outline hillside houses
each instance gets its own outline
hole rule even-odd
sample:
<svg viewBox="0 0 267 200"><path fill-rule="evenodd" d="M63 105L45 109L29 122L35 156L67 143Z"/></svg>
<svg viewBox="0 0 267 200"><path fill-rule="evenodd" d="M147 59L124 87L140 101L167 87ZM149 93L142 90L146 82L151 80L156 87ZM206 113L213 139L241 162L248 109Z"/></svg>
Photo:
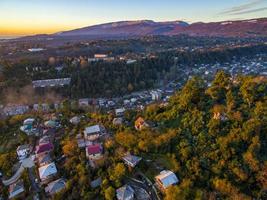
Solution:
<svg viewBox="0 0 267 200"><path fill-rule="evenodd" d="M28 105L8 105L6 106L2 109L4 114L4 115L9 116L20 115L25 113L29 111L29 109L30 109Z"/></svg>

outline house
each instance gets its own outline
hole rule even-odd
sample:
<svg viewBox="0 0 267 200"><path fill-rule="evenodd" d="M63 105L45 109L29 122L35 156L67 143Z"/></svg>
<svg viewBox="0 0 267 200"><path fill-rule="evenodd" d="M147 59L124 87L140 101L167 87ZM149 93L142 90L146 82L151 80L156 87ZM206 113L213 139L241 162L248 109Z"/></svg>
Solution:
<svg viewBox="0 0 267 200"><path fill-rule="evenodd" d="M103 149L101 144L91 144L93 145L89 145L86 149L86 155L89 160L97 160L101 158L102 158L102 153Z"/></svg>
<svg viewBox="0 0 267 200"><path fill-rule="evenodd" d="M78 103L79 105L79 107L88 107L89 105L89 99L79 99Z"/></svg>
<svg viewBox="0 0 267 200"><path fill-rule="evenodd" d="M14 183L9 186L9 199L11 199L16 198L24 193L25 189L24 190L24 185L22 180L20 180Z"/></svg>
<svg viewBox="0 0 267 200"><path fill-rule="evenodd" d="M100 186L101 186L102 182L102 180L100 176L99 178L98 178L95 180L91 181L90 185L92 188L96 188Z"/></svg>
<svg viewBox="0 0 267 200"><path fill-rule="evenodd" d="M95 53L94 58L99 59L103 59L108 57L108 55L104 54L96 54Z"/></svg>
<svg viewBox="0 0 267 200"><path fill-rule="evenodd" d="M113 125L118 126L123 124L123 118L119 117L120 118L114 118L113 121Z"/></svg>
<svg viewBox="0 0 267 200"><path fill-rule="evenodd" d="M93 141L98 139L101 135L105 134L105 128L102 126L98 125L94 125L94 126L87 127L84 131L84 137L86 140Z"/></svg>
<svg viewBox="0 0 267 200"><path fill-rule="evenodd" d="M9 116L19 115L24 114L29 111L29 106L23 105L7 105L7 106L3 108L3 111L4 115Z"/></svg>
<svg viewBox="0 0 267 200"><path fill-rule="evenodd" d="M132 64L136 62L137 62L137 60L129 59L126 61L127 66L128 65Z"/></svg>
<svg viewBox="0 0 267 200"><path fill-rule="evenodd" d="M60 179L54 181L48 184L46 188L45 186L45 191L48 195L52 196L57 193L60 192L65 189L66 185L66 181L64 179L60 178Z"/></svg>
<svg viewBox="0 0 267 200"><path fill-rule="evenodd" d="M45 165L41 167L40 166L38 170L39 172L39 176L42 182L44 182L48 181L52 178L57 174L57 170L56 166L54 162L51 163L46 165Z"/></svg>
<svg viewBox="0 0 267 200"><path fill-rule="evenodd" d="M31 48L27 50L30 52L37 52L44 51L46 49L40 48Z"/></svg>
<svg viewBox="0 0 267 200"><path fill-rule="evenodd" d="M20 161L26 158L27 158L28 154L29 156L30 150L31 150L30 145L26 144L24 145L18 146L16 151L17 153L18 158Z"/></svg>
<svg viewBox="0 0 267 200"><path fill-rule="evenodd" d="M44 125L48 128L58 128L60 126L59 122L58 122L54 120L49 120L45 122Z"/></svg>
<svg viewBox="0 0 267 200"><path fill-rule="evenodd" d="M48 153L49 154L44 154L37 157L38 161L37 159L38 164L40 167L50 164L52 161L50 154Z"/></svg>
<svg viewBox="0 0 267 200"><path fill-rule="evenodd" d="M24 120L23 125L33 125L33 124L35 121L35 119L33 118L28 118Z"/></svg>
<svg viewBox="0 0 267 200"><path fill-rule="evenodd" d="M161 190L163 191L169 187L169 186L177 184L179 181L177 177L173 172L168 170L163 170L165 171L161 171L160 174L155 177L157 187Z"/></svg>
<svg viewBox="0 0 267 200"><path fill-rule="evenodd" d="M213 119L223 121L227 121L228 119L225 113L215 112L214 111L213 118Z"/></svg>
<svg viewBox="0 0 267 200"><path fill-rule="evenodd" d="M71 81L71 78L61 78L59 79L54 79L40 80L36 80L32 81L33 88L38 88L55 87L62 87L66 85L69 85Z"/></svg>
<svg viewBox="0 0 267 200"><path fill-rule="evenodd" d="M124 185L124 186L116 190L116 196L118 200L133 200L134 198L134 189L129 185Z"/></svg>
<svg viewBox="0 0 267 200"><path fill-rule="evenodd" d="M80 134L79 133L76 137L77 143L79 148L84 148L86 145L86 143L82 135Z"/></svg>
<svg viewBox="0 0 267 200"><path fill-rule="evenodd" d="M153 101L157 101L161 99L162 95L159 91L152 91L150 92L151 96L151 97Z"/></svg>
<svg viewBox="0 0 267 200"><path fill-rule="evenodd" d="M107 102L107 105L111 107L115 106L117 104L115 102L110 100L110 101Z"/></svg>
<svg viewBox="0 0 267 200"><path fill-rule="evenodd" d="M124 115L125 109L126 108L118 108L120 109L115 109L115 113L117 117L120 117Z"/></svg>
<svg viewBox="0 0 267 200"><path fill-rule="evenodd" d="M44 112L48 112L50 109L50 108L49 104L45 103L44 102L41 106L42 108L43 113Z"/></svg>
<svg viewBox="0 0 267 200"><path fill-rule="evenodd" d="M42 144L49 143L51 141L50 137L46 135L47 136L43 136L43 137L39 139L39 145Z"/></svg>
<svg viewBox="0 0 267 200"><path fill-rule="evenodd" d="M44 143L40 144L36 147L36 151L35 152L37 155L40 154L38 155L42 154L46 154L52 151L53 149L53 144L49 142L48 143Z"/></svg>
<svg viewBox="0 0 267 200"><path fill-rule="evenodd" d="M74 125L78 125L80 122L80 117L76 116L70 119L70 123L72 123Z"/></svg>
<svg viewBox="0 0 267 200"><path fill-rule="evenodd" d="M31 118L29 118L25 120L24 119L23 126L20 127L20 130L28 135L30 135L38 133L37 127L36 129L34 126L35 119Z"/></svg>
<svg viewBox="0 0 267 200"><path fill-rule="evenodd" d="M121 159L125 162L125 164L133 168L143 159L140 157L139 157L132 155L129 154L125 156Z"/></svg>
<svg viewBox="0 0 267 200"><path fill-rule="evenodd" d="M33 104L33 110L35 111L39 111L39 104Z"/></svg>
<svg viewBox="0 0 267 200"><path fill-rule="evenodd" d="M149 127L149 126L142 117L139 117L135 122L135 129L137 130L141 130L145 128Z"/></svg>

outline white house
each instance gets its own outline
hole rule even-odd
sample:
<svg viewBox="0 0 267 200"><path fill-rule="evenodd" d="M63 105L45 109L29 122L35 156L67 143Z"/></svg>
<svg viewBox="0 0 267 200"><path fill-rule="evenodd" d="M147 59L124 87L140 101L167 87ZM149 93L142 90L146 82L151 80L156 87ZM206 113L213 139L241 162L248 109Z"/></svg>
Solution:
<svg viewBox="0 0 267 200"><path fill-rule="evenodd" d="M118 108L120 109L115 109L115 113L117 117L123 116L125 111L125 108Z"/></svg>
<svg viewBox="0 0 267 200"><path fill-rule="evenodd" d="M18 146L16 151L17 153L18 158L20 161L26 158L27 158L28 154L29 156L30 150L30 145L26 144L24 145Z"/></svg>

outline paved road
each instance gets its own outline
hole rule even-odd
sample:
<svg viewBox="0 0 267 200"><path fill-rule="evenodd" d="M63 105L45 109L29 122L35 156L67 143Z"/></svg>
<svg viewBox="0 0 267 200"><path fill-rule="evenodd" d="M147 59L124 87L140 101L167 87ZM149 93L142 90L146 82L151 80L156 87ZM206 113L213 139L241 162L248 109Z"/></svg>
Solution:
<svg viewBox="0 0 267 200"><path fill-rule="evenodd" d="M29 178L31 182L32 188L35 192L39 192L40 190L39 186L38 185L35 180L36 180L37 177L35 176L34 167L30 168L28 168L28 170Z"/></svg>

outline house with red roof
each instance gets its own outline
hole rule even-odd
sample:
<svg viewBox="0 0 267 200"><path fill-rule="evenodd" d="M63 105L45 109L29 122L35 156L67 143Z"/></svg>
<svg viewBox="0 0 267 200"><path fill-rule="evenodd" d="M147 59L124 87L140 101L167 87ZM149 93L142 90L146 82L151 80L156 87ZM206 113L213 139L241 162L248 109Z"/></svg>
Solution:
<svg viewBox="0 0 267 200"><path fill-rule="evenodd" d="M101 144L93 144L86 147L86 155L89 160L97 160L103 157L102 156L103 149Z"/></svg>
<svg viewBox="0 0 267 200"><path fill-rule="evenodd" d="M52 151L53 149L53 144L49 142L45 143L42 143L37 146L36 145L36 149L35 151L36 155L39 155L46 154Z"/></svg>

